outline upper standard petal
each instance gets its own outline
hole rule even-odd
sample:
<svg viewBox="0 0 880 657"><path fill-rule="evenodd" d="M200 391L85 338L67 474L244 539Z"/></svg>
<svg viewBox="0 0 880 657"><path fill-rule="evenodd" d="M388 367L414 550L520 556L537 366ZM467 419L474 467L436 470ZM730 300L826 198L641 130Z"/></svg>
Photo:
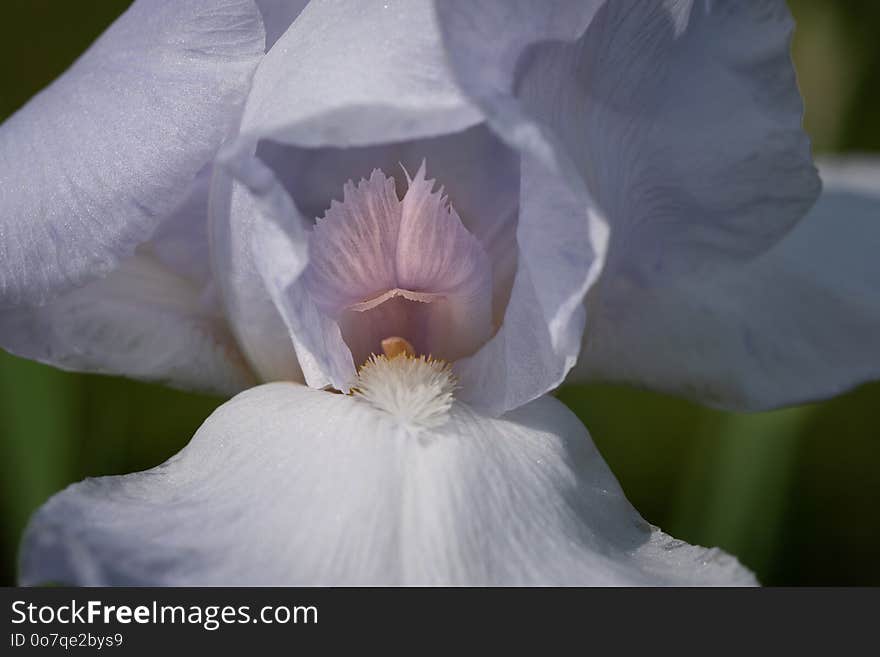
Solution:
<svg viewBox="0 0 880 657"><path fill-rule="evenodd" d="M422 2L358 2L311 3L270 52L258 71L238 142L223 155L233 179L216 202L215 240L220 259L216 268L228 273L224 291L238 337L255 368L267 379L292 377L293 365L277 366L286 345L272 297L283 300L259 280L261 249L249 248L258 196L274 194L276 185L291 194L291 204L306 223L323 214L348 178L368 178L371 169L395 164L391 154L403 153L408 167L416 167L423 158L458 210L464 225L478 240L492 263L492 339L459 367L475 404L498 414L534 399L559 384L576 359L584 318L582 299L600 271L607 234L602 217L583 184L575 193L563 183L565 175L559 167L533 163L533 156L504 145L456 82L432 7ZM333 361L349 374L352 370L316 344L298 357L327 367ZM431 150L449 153L454 149L474 154L472 160L448 157L436 168ZM272 317L272 332L254 330L253 316ZM301 294L286 304L315 319ZM283 232L298 233L290 224L300 218L275 217ZM322 181L308 164L317 160L326 179ZM471 213L455 205L461 197L470 199ZM377 158L376 162L361 161L353 172L350 165L369 154ZM275 183L266 185L265 165L270 167ZM324 376L307 380L326 382L334 377ZM330 334L326 339L338 347L340 342ZM347 20L331 20L344 11ZM326 191L331 180L337 188Z"/></svg>
<svg viewBox="0 0 880 657"><path fill-rule="evenodd" d="M804 220L773 248L747 264L723 264L698 276L644 281L616 275L600 282L589 301L593 319L585 334L583 352L570 380L605 380L633 383L687 396L711 405L740 410L758 410L834 396L857 384L880 377L880 293L880 163L875 159L831 160L820 165L825 184L822 196Z"/></svg>
<svg viewBox="0 0 880 657"><path fill-rule="evenodd" d="M159 222L181 202L192 181L236 124L264 46L264 32L259 12L251 0L139 0L108 29L68 71L0 126L0 185L4 189L0 206L0 306L44 303L59 294L108 272L150 237Z"/></svg>
<svg viewBox="0 0 880 657"><path fill-rule="evenodd" d="M479 2L444 0L435 7L461 89L482 109L494 131L524 154L532 174L559 185L552 197L560 213L554 232L578 241L555 246L525 212L519 219L519 245L533 279L548 271L552 283L535 281L532 306L541 307L553 340L548 345L522 339L539 334L540 322L527 334L499 335L483 350L526 354L525 370L541 368L555 351L570 368L580 348L579 331L586 326L585 361L598 361L618 379L646 382L674 379L678 390L706 389L704 378L688 383L692 369L682 368L676 356L692 345L695 353L710 349L722 327L701 324L707 296L682 292L679 304L648 311L654 290L699 288L726 264L742 265L782 241L813 204L820 187L801 122L803 110L789 53L792 20L782 0L741 3L699 2ZM486 382L498 377L488 367L473 378ZM535 205L545 226L548 207L555 207L546 201ZM600 263L602 278L582 265L590 259ZM727 330L750 320L726 315ZM603 226L607 227L607 249L599 246ZM658 327L689 327L675 335ZM525 291L528 277L518 277L515 284ZM588 254L579 268L575 250ZM547 183L531 188L546 195ZM663 351L671 339L679 348ZM649 369L663 362L663 373ZM630 338L617 332L626 325ZM676 315L689 306L694 313Z"/></svg>
<svg viewBox="0 0 880 657"><path fill-rule="evenodd" d="M606 268L626 268L646 278L691 273L707 263L747 259L771 247L806 213L819 193L819 182L801 124L803 109L789 52L793 22L783 0L766 0L744 3L700 2L522 2L437 2L437 10L453 66L463 90L480 106L497 132L548 162L561 161L565 172L586 186L611 227Z"/></svg>

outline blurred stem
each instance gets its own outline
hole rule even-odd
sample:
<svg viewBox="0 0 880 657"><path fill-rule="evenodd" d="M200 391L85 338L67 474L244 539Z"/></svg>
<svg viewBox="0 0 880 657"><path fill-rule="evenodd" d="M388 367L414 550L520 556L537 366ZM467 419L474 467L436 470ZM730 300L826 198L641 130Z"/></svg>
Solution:
<svg viewBox="0 0 880 657"><path fill-rule="evenodd" d="M675 526L691 526L690 541L709 546L719 546L738 557L744 564L754 570L763 583L772 583L772 566L780 549L783 532L782 525L790 500L799 444L798 438L813 411L809 406L752 415L728 415L701 444L702 448L693 457L685 475L673 516Z"/></svg>
<svg viewBox="0 0 880 657"><path fill-rule="evenodd" d="M31 513L51 495L76 478L75 467L79 393L72 376L35 363L19 360L0 351L0 449L4 457L0 460L0 511L2 515L2 529L7 539L3 542L8 554L2 555L4 564L14 564L17 540ZM13 572L0 572L0 581L15 577Z"/></svg>

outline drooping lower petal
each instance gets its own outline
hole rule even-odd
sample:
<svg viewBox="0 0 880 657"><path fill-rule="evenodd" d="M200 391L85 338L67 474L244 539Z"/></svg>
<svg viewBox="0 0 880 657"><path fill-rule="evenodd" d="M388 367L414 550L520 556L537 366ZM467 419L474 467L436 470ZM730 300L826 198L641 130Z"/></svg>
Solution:
<svg viewBox="0 0 880 657"><path fill-rule="evenodd" d="M163 465L141 474L86 480L56 495L32 518L21 549L21 583L200 585L408 584L531 585L755 584L753 576L721 551L688 546L647 525L626 500L579 421L557 401L546 397L495 420L454 401L440 422L394 415L381 403L381 391L373 391L373 399L332 394L293 384L277 383L251 389L219 408L183 451Z"/></svg>
<svg viewBox="0 0 880 657"><path fill-rule="evenodd" d="M821 168L826 190L809 214L785 239L757 259L742 265L721 265L694 277L648 280L618 275L601 280L590 300L590 314L582 355L571 379L628 382L690 397L712 405L742 410L758 410L823 398L880 376L880 163L874 160L831 162Z"/></svg>

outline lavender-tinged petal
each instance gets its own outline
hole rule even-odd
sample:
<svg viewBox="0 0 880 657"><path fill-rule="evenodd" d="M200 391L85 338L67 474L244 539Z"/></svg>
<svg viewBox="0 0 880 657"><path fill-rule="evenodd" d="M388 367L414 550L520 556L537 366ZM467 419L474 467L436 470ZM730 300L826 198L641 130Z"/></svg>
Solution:
<svg viewBox="0 0 880 657"><path fill-rule="evenodd" d="M251 0L137 0L70 69L0 127L0 185L4 190L0 207L0 306L41 304L116 267L152 234L158 224L181 202L193 178L208 161L239 118L254 70L263 54L264 34L261 18Z"/></svg>
<svg viewBox="0 0 880 657"><path fill-rule="evenodd" d="M452 80L431 3L426 0L337 0L308 4L259 66L242 124L242 139L250 142L264 137L302 146L345 146L373 144L449 133L479 123L482 115L466 100Z"/></svg>
<svg viewBox="0 0 880 657"><path fill-rule="evenodd" d="M398 287L396 256L400 230L402 208L396 194L394 179L386 177L381 171L375 169L368 180L362 180L356 185L350 181L343 186L343 202L333 201L323 218L319 219L310 237L309 256L311 266L308 273L310 294L324 313L334 317L350 306L366 301Z"/></svg>
<svg viewBox="0 0 880 657"><path fill-rule="evenodd" d="M604 218L590 205L586 194L575 194L562 178L531 158L524 158L521 164L521 196L517 240L519 248L516 276L502 325L496 335L476 354L457 363L455 369L462 382L462 396L472 404L496 415L513 409L558 386L574 364L578 355L585 318L582 300L601 272L608 236Z"/></svg>
<svg viewBox="0 0 880 657"><path fill-rule="evenodd" d="M262 140L271 139L284 144L303 147L381 144L460 131L481 122L480 113L461 95L451 77L431 4L427 0L339 1L310 3L269 51L258 69L244 115L238 140L222 156L233 172L244 172ZM219 283L233 328L249 361L264 381L302 377L292 352L286 348L288 330L265 285L252 249L252 199L243 180L217 175L212 196L212 235L215 245L214 266L224 277Z"/></svg>
<svg viewBox="0 0 880 657"><path fill-rule="evenodd" d="M740 410L758 410L834 396L862 382L880 377L880 264L880 161L831 161L820 166L826 188L812 211L788 236L769 251L746 265L721 267L701 277L655 281L649 284L619 276L606 282L591 300L593 322L585 334L583 353L571 380L607 380L632 383L686 396L712 405Z"/></svg>
<svg viewBox="0 0 880 657"><path fill-rule="evenodd" d="M483 124L458 133L427 139L419 139L358 148L303 148L270 142L261 144L258 154L275 172L303 215L310 219L323 216L334 200L339 200L345 182L369 178L375 168L395 175L403 170L416 172L424 160L428 163L431 175L444 190L466 229L477 238L490 260L492 271L494 325L499 325L510 294L517 260L516 228L519 199L519 155L504 144Z"/></svg>
<svg viewBox="0 0 880 657"><path fill-rule="evenodd" d="M720 262L742 262L772 247L809 208L819 190L807 139L800 126L802 110L788 51L792 21L781 0L751 3L533 2L502 1L477 3L453 0L435 3L452 65L462 86L500 136L524 154L522 214L518 231L520 254L517 278L502 330L484 351L494 353L483 368L465 362L459 368L485 388L503 372L493 364L519 357L541 385L557 384L577 356L569 338L601 316L594 300L587 305L589 316L570 304L579 294L600 300L622 292L604 284L623 272L642 286L665 285L674 277L696 276ZM563 244L551 244L555 234L598 236L599 240L580 237L582 267L579 275L555 275L554 251L576 255ZM526 205L546 205L545 216L559 211L559 229L543 233L527 221ZM541 193L543 186L525 183L527 175L540 175L568 188L528 201L527 193ZM527 391L502 390L501 409L517 404ZM533 307L540 307L547 327L527 321Z"/></svg>
<svg viewBox="0 0 880 657"><path fill-rule="evenodd" d="M460 82L502 136L547 162L552 158L568 162L607 217L611 230L607 267L634 270L644 278L679 275L722 261L743 261L771 247L803 216L818 195L819 183L810 156L809 141L801 126L803 109L789 52L793 22L783 0L767 0L745 3L647 3L634 0L600 3L473 2L453 0L436 4L452 61Z"/></svg>
<svg viewBox="0 0 880 657"><path fill-rule="evenodd" d="M153 257L138 254L125 261L109 275L65 294L42 306L0 310L0 347L14 354L65 369L127 376L141 380L164 383L179 388L225 395L232 395L254 384L254 377L239 351L225 321L218 301L210 291L164 266Z"/></svg>
<svg viewBox="0 0 880 657"><path fill-rule="evenodd" d="M261 216L257 219L252 240L253 248L262 254L256 261L260 274L273 301L287 327L305 382L317 389L328 385L347 393L355 376L355 369L349 349L343 340L338 324L320 310L308 290L302 275L308 263L307 243L308 237L300 217L290 205L285 210ZM275 193L286 195L279 185Z"/></svg>

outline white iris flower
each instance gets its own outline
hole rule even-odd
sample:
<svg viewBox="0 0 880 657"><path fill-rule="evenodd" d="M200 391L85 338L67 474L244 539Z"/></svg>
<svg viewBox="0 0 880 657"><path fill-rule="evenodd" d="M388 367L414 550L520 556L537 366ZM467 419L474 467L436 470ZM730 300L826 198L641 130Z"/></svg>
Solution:
<svg viewBox="0 0 880 657"><path fill-rule="evenodd" d="M754 577L727 554L678 542L640 519L575 416L547 394L566 380L628 381L736 410L766 408L832 395L880 374L880 174L871 162L830 166L821 198L789 54L792 21L782 0L734 3L674 1L364 0L138 0L71 69L0 127L0 347L66 369L103 372L236 396L213 413L182 452L150 472L83 481L54 496L33 518L22 546L21 583L202 585L295 584L754 584Z"/></svg>

